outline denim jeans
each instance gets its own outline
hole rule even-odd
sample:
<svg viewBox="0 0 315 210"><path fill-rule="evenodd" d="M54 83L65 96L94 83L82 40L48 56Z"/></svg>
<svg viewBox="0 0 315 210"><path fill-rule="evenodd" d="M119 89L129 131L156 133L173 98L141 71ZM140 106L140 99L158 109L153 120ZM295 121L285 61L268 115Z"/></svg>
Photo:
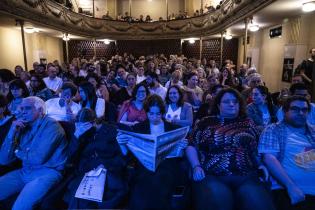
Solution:
<svg viewBox="0 0 315 210"><path fill-rule="evenodd" d="M12 210L31 210L45 195L52 187L60 181L62 177L61 173L53 169L47 168L33 169L27 168L23 168L8 173L0 177L0 184L1 188L0 193L0 201L5 199L14 194L19 193L19 194L13 206Z"/></svg>
<svg viewBox="0 0 315 210"><path fill-rule="evenodd" d="M208 175L201 181L193 183L193 190L195 209L199 210L231 210L235 209L244 210L275 210L270 193L268 191L258 179L256 176L225 176L219 177Z"/></svg>

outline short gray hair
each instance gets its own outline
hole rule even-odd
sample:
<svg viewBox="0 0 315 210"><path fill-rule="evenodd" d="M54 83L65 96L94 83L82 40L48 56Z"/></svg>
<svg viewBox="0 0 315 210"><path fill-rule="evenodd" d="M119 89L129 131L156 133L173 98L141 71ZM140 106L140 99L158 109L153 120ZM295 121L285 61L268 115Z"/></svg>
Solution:
<svg viewBox="0 0 315 210"><path fill-rule="evenodd" d="M30 96L25 98L24 97L23 101L29 101L33 103L35 108L38 109L40 109L41 108L43 112L42 114L45 115L46 113L46 105L44 101L40 98L35 96Z"/></svg>

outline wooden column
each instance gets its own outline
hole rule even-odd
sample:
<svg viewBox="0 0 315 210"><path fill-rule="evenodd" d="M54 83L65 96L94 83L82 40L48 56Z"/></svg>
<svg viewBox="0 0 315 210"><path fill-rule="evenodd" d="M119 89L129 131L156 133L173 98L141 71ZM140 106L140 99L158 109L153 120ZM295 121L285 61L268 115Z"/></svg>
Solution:
<svg viewBox="0 0 315 210"><path fill-rule="evenodd" d="M27 72L28 70L27 61L26 48L25 41L24 26L24 20L15 20L20 24L21 30L21 34L22 42L23 50L24 64L24 68Z"/></svg>
<svg viewBox="0 0 315 210"><path fill-rule="evenodd" d="M247 55L247 47L248 31L248 26L249 20L247 17L245 20L245 30L244 45L244 52L243 63L246 63Z"/></svg>
<svg viewBox="0 0 315 210"><path fill-rule="evenodd" d="M223 61L223 49L224 35L223 37L224 32L221 32L221 36L220 47L220 66L222 69Z"/></svg>
<svg viewBox="0 0 315 210"><path fill-rule="evenodd" d="M132 0L129 0L129 16L132 16L132 12L131 14L132 8Z"/></svg>
<svg viewBox="0 0 315 210"><path fill-rule="evenodd" d="M204 1L202 0L201 1L201 5L199 6L201 6L200 10L200 14L203 14Z"/></svg>
<svg viewBox="0 0 315 210"><path fill-rule="evenodd" d="M93 11L93 17L95 17L95 0L92 1Z"/></svg>
<svg viewBox="0 0 315 210"><path fill-rule="evenodd" d="M165 0L166 6L166 20L168 20L169 13L168 0Z"/></svg>
<svg viewBox="0 0 315 210"><path fill-rule="evenodd" d="M68 40L65 41L66 43L65 42L66 46L66 61L68 65L69 63L69 49Z"/></svg>
<svg viewBox="0 0 315 210"><path fill-rule="evenodd" d="M200 42L199 46L200 44L199 53L199 58L201 61L202 57L202 51L203 45L202 40L203 40L201 36L200 38Z"/></svg>

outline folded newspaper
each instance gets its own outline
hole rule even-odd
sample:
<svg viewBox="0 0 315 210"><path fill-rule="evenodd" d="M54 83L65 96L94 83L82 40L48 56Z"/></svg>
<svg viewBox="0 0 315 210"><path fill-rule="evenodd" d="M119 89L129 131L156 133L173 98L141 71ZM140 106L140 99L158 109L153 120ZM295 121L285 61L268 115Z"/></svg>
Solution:
<svg viewBox="0 0 315 210"><path fill-rule="evenodd" d="M77 198L89 200L98 202L102 202L106 177L107 170L105 169L103 165L99 165L97 168L86 173L81 182L75 194L76 199Z"/></svg>
<svg viewBox="0 0 315 210"><path fill-rule="evenodd" d="M181 142L186 136L189 130L189 126L185 127L174 130L158 135L143 134L122 130L118 130L118 132L132 136L128 142L127 145L128 148L142 164L145 167L149 170L154 172L158 166L161 162L163 160L167 158L177 157L181 157L183 155L183 151L180 146Z"/></svg>

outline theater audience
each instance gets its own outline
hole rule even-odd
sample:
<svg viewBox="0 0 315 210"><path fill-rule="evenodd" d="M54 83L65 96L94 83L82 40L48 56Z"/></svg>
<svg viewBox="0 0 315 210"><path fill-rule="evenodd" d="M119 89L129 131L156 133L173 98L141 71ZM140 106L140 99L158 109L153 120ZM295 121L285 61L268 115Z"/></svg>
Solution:
<svg viewBox="0 0 315 210"><path fill-rule="evenodd" d="M149 209L171 209L171 194L175 188L176 178L180 175L179 158L167 158L161 162L155 172L150 171L143 166L140 162L137 162L135 169L136 171L132 182L129 206L130 209L140 210ZM137 133L152 134L159 134L176 129L179 127L164 120L162 116L165 114L165 106L161 97L157 95L152 95L147 98L145 102L144 107L148 120L135 125L130 130ZM124 134L118 133L117 140L122 150L123 154L127 154L128 151L126 145L130 136ZM186 144L183 140L182 144L182 148L185 148Z"/></svg>
<svg viewBox="0 0 315 210"><path fill-rule="evenodd" d="M259 134L254 123L246 118L246 108L245 103L240 94L235 89L222 89L215 98L214 104L212 112L212 116L204 118L195 126L191 139L192 141L186 150L186 154L191 165L193 173L193 196L196 209L208 209L227 210L236 208L239 209L254 209L258 210L275 209L271 198L263 184L259 181L258 176L257 147L259 138Z"/></svg>
<svg viewBox="0 0 315 210"><path fill-rule="evenodd" d="M145 100L149 95L150 93L148 89L145 85L141 84L137 84L133 90L132 97L133 98L129 100L124 102L119 112L118 118L118 122L128 125L133 125L140 122L145 121L147 117L144 109L143 104Z"/></svg>
<svg viewBox="0 0 315 210"><path fill-rule="evenodd" d="M50 100L46 101L47 113L48 116L58 121L74 121L76 115L81 108L79 104L78 104L72 100L73 98L77 93L77 87L72 83L64 83L61 88L61 93L60 97L56 98L48 99Z"/></svg>
<svg viewBox="0 0 315 210"><path fill-rule="evenodd" d="M167 92L165 101L166 103L166 111L165 118L167 121L176 125L183 126L192 126L193 120L193 114L192 107L190 104L183 101L183 93L181 89L177 86L176 85L170 87Z"/></svg>
<svg viewBox="0 0 315 210"><path fill-rule="evenodd" d="M26 72L17 67L16 74L20 79L11 81L16 78L12 71L0 69L0 117L0 197L1 203L7 203L8 197L21 191L12 209L20 209L23 202L28 209L41 205L37 209L110 209L125 208L136 209L174 209L172 195L179 190L174 186L189 173L178 169L185 162L176 158L164 160L155 172L148 171L137 161L133 163L134 157L127 154L126 144L129 140L125 135L117 134L116 122L120 129L146 134L160 134L182 126L192 126L193 130L190 145L186 152L190 164L184 167L192 171L192 193L190 191L191 183L186 182L181 193L188 206L192 205L188 201L191 196L195 209L275 209L267 191L269 185L258 181L259 168L266 173L267 169L262 166L256 150L261 129L265 128L261 152L273 176L282 179L274 170L273 159L265 159L273 154L288 174L292 171L297 171L299 175L289 176L301 191L292 192L292 188L279 191L281 186L287 184L288 179L279 180L275 193L275 200L278 205L284 199L284 204L297 203L294 207L306 205L308 209L313 209L310 205L314 196L311 191L312 183L306 183L309 187L306 191L300 183L300 179L311 177L306 171L314 166L307 162L306 167L297 170L286 165L277 153L263 149L275 145L264 145L267 137L277 138L275 143L280 142L279 153L283 152L282 137L278 137L278 129L270 135L271 123L276 122L275 113L277 109L271 102L267 86L262 86L262 79L255 68L248 69L247 65L242 65L238 75L232 61L228 59L224 62L220 73L214 60L188 58L183 55L173 55L169 56L154 54L137 57L126 53L108 58L74 58L71 62L60 67L58 62L49 63L46 73L46 65L35 63L29 81ZM276 127L282 125L289 127L306 116L307 131L296 128L288 135L286 147L296 152L298 148L292 146L291 140L301 131L301 135L294 139L305 145L303 158L313 155L311 131L314 130L314 104L310 104L307 111L303 107L294 115L299 115L295 123L291 115L297 107L280 108L276 116L283 121L272 125ZM76 191L85 173L101 164L108 170L102 203L75 198ZM290 95L300 95L309 102L310 97L300 75L293 76ZM58 120L66 132L66 137L69 143L66 154L64 143L56 144L52 136L64 137L63 129L48 117ZM289 94L283 93L277 102L278 95L272 94L276 104L287 106L285 100ZM54 173L40 186L41 176L48 171ZM248 105L247 110L237 91L226 87L233 87L241 91ZM301 152L294 156L297 167L301 166L299 156ZM66 155L68 157L68 165L63 173L63 167ZM22 169L15 170L20 167L15 160L21 160L23 164ZM55 184L61 180L61 174L66 176L55 189ZM9 145L5 142L11 142L15 133L14 144ZM293 206L287 205L279 209L289 209ZM59 85L58 76L62 78L62 86ZM42 100L46 101L46 110L42 104ZM47 83L42 78L48 74ZM33 97L28 99L28 90ZM292 159L287 153L288 162ZM57 93L47 87L46 83L51 89L56 89ZM180 148L186 147L184 141ZM47 123L54 127L52 131ZM307 138L311 144L303 141ZM7 153L10 146L11 154Z"/></svg>
<svg viewBox="0 0 315 210"><path fill-rule="evenodd" d="M21 111L21 117L13 122L9 131L0 150L0 165L7 165L17 159L21 160L23 164L22 168L10 172L0 177L0 183L1 187L0 196L0 202L12 195L19 193L17 198L14 203L12 209L16 210L23 209L33 209L40 200L44 197L46 193L62 179L62 173L66 160L66 145L65 134L62 128L57 122L45 115L46 111L45 102L40 98L31 96L23 99L20 105Z"/></svg>

